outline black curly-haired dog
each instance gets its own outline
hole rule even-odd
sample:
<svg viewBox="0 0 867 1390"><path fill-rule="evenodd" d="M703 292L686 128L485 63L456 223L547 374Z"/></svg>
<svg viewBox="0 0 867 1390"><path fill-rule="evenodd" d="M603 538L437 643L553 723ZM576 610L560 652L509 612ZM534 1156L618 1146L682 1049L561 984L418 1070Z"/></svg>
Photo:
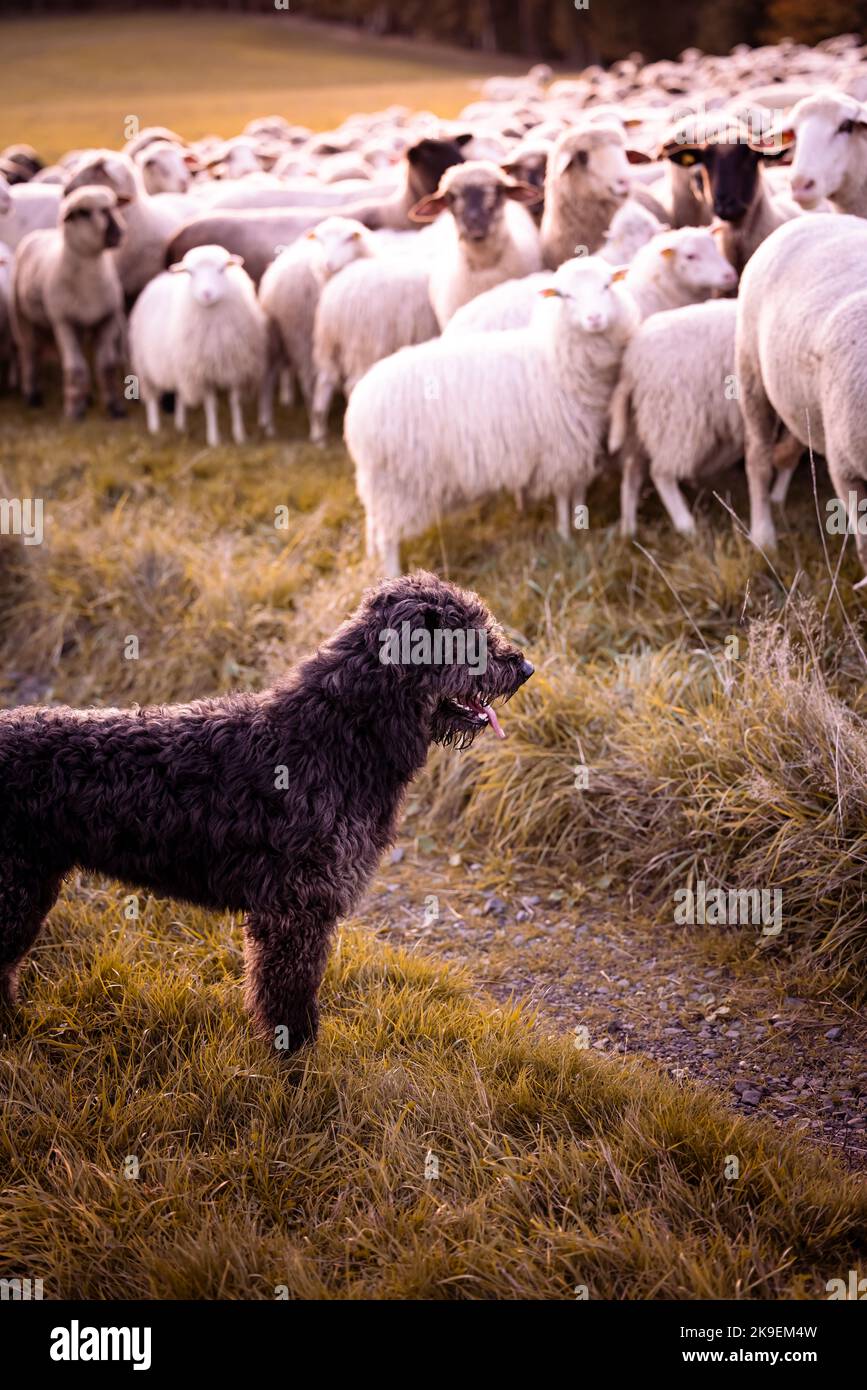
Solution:
<svg viewBox="0 0 867 1390"><path fill-rule="evenodd" d="M275 687L261 694L239 694L177 706L118 709L21 708L0 713L0 1003L15 1003L18 970L69 871L76 866L207 907L244 912L248 1002L256 1023L289 1052L316 1036L318 993L334 924L351 910L393 836L403 794L434 742L464 745L489 724L501 732L491 701L510 697L533 671L476 596L422 572L368 590L355 615ZM467 645L463 662L431 640L438 632L483 634L484 662ZM401 641L389 649L385 634L400 634Z"/></svg>

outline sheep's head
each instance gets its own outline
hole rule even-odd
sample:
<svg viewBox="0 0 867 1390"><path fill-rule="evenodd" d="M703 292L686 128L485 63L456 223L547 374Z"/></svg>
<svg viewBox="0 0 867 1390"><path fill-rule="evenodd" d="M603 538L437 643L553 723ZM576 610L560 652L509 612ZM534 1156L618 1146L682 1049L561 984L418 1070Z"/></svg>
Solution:
<svg viewBox="0 0 867 1390"><path fill-rule="evenodd" d="M794 145L791 185L792 196L802 207L810 209L823 198L834 196L846 181L852 163L853 145L867 141L867 108L850 96L829 90L804 99L793 107L787 124L780 129L777 137L784 146Z"/></svg>
<svg viewBox="0 0 867 1390"><path fill-rule="evenodd" d="M190 276L190 292L197 303L206 308L214 306L225 298L234 267L243 267L243 258L238 255L229 253L225 248L215 245L202 245L188 250L182 260L169 267L170 273Z"/></svg>
<svg viewBox="0 0 867 1390"><path fill-rule="evenodd" d="M128 157L107 149L87 151L80 156L73 166L64 186L64 193L68 194L78 188L96 185L108 187L115 193L118 206L122 207L135 201L138 195L135 166Z"/></svg>
<svg viewBox="0 0 867 1390"><path fill-rule="evenodd" d="M549 153L547 146L540 144L527 143L518 147L502 166L505 172L517 181L537 189L537 202L540 206L544 200L544 189Z"/></svg>
<svg viewBox="0 0 867 1390"><path fill-rule="evenodd" d="M60 203L59 220L67 244L78 254L84 256L99 256L103 251L119 246L125 230L119 211L116 196L111 188L98 186L83 186L66 194Z"/></svg>
<svg viewBox="0 0 867 1390"><path fill-rule="evenodd" d="M638 311L630 294L621 284L627 274L626 267L614 268L599 255L571 259L563 263L556 272L551 285L540 292L541 300L553 303L556 312L563 317L572 329L590 335L604 335L616 329L634 326L638 318Z"/></svg>
<svg viewBox="0 0 867 1390"><path fill-rule="evenodd" d="M447 169L464 161L463 147L470 137L460 136L453 140L439 139L425 137L406 149L407 182L410 195L416 199L420 199L436 191Z"/></svg>
<svg viewBox="0 0 867 1390"><path fill-rule="evenodd" d="M359 222L354 219L333 216L325 219L305 235L310 243L310 265L314 275L320 283L324 283L351 262L371 254L371 244L367 229Z"/></svg>
<svg viewBox="0 0 867 1390"><path fill-rule="evenodd" d="M686 228L660 233L639 253L641 259L647 258L658 262L660 271L672 277L693 294L709 295L714 291L726 293L734 290L738 281L737 271L720 251L710 228Z"/></svg>
<svg viewBox="0 0 867 1390"><path fill-rule="evenodd" d="M789 149L771 135L758 133L742 122L723 115L718 127L692 139L683 130L664 143L660 153L674 164L700 174L701 180L699 187L704 200L712 204L714 214L722 220L736 226L742 221L761 193L761 166L763 162L788 157Z"/></svg>
<svg viewBox="0 0 867 1390"><path fill-rule="evenodd" d="M580 200L596 198L604 202L622 203L628 195L631 181L630 163L647 162L647 156L639 151L628 149L624 132L619 124L588 121L579 126L565 131L557 140L548 161L546 201Z"/></svg>
<svg viewBox="0 0 867 1390"><path fill-rule="evenodd" d="M156 140L146 146L136 157L136 162L141 170L145 188L149 194L164 192L184 193L189 188L193 168L198 168L198 159L194 153L170 141Z"/></svg>
<svg viewBox="0 0 867 1390"><path fill-rule="evenodd" d="M449 211L454 216L459 238L464 241L476 243L484 241L503 225L507 200L511 199L526 204L536 203L539 191L514 179L494 164L476 160L452 167L443 175L436 193L422 200L411 210L410 217L416 221L433 221L442 211Z"/></svg>

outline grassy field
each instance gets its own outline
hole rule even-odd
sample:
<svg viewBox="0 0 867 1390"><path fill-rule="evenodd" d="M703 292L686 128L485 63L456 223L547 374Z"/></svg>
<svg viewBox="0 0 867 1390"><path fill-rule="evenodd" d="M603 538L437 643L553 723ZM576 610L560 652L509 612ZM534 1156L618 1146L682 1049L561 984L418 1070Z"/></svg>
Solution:
<svg viewBox="0 0 867 1390"><path fill-rule="evenodd" d="M488 976L443 963L458 951L446 933L426 949L393 949L387 916L369 903L342 930L324 988L322 1037L315 1051L282 1065L252 1036L241 1006L241 923L90 878L72 877L22 975L22 1010L4 1025L0 1049L0 1276L43 1277L46 1296L273 1298L277 1289L311 1297L573 1298L582 1286L592 1298L811 1298L867 1259L867 1189L817 1146L733 1112L721 1094L646 1061L576 1047L567 1005L560 1021L484 991ZM591 495L590 528L565 547L543 506L518 515L505 497L455 515L410 547L406 558L477 588L537 663L537 676L506 711L507 744L480 739L468 755L439 751L412 794L398 859L378 887L414 915L438 885L435 866L513 902L518 891L555 903L565 923L561 975L589 972L576 929L602 912L626 925L638 904L647 961L671 925L673 891L693 881L782 888L784 931L764 939L748 928L695 928L682 946L744 978L861 1008L867 952L862 906L867 800L863 599L851 591L858 567L819 527L809 468L801 467L773 567L744 541L745 489L736 476L702 499L699 542L678 541L650 499L638 548L617 537L616 479L603 480ZM165 701L263 685L331 631L370 580L350 464L342 447L309 448L300 412L281 416L279 442L204 451L200 419L186 440L148 438L141 418L63 426L56 387L40 413L0 400L0 495L44 498L45 544L30 547L0 536L0 698L4 703ZM135 55L141 120L227 131L272 108L314 125L398 98L447 111L467 90L450 65L423 71L402 52L323 43L319 80L270 20L247 66L230 44L235 20L212 21L196 63L172 44L170 68L132 20L102 20L104 46ZM113 125L130 89L116 63L100 66L84 20L58 27L111 82L72 91L68 47L38 58L48 22L13 25L16 125L0 138L30 139L50 154L84 139L118 141ZM508 908L496 936L517 971L533 976L521 923ZM611 950L643 960L639 941L626 935ZM139 660L123 656L128 635L139 637ZM486 932L468 912L467 937Z"/></svg>
<svg viewBox="0 0 867 1390"><path fill-rule="evenodd" d="M316 129L328 129L353 112L402 103L452 117L479 94L474 85L486 75L527 65L479 54L378 41L304 21L284 12L270 16L197 12L182 14L132 14L0 20L0 44L4 57L4 88L0 119L0 146L25 139L50 161L71 148L124 143L124 121L133 114L141 126L164 124L192 139L214 132L225 137L238 133L250 119L273 112Z"/></svg>

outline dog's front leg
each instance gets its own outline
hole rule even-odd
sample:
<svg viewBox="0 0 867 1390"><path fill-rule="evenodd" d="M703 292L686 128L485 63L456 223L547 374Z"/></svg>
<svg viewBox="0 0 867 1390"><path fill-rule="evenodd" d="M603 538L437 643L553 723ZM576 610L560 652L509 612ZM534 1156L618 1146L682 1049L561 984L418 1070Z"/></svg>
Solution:
<svg viewBox="0 0 867 1390"><path fill-rule="evenodd" d="M256 912L249 913L245 927L246 993L247 1006L257 1026L279 1052L290 1054L316 1038L319 1014L317 995L326 966L332 922L307 909L284 914Z"/></svg>

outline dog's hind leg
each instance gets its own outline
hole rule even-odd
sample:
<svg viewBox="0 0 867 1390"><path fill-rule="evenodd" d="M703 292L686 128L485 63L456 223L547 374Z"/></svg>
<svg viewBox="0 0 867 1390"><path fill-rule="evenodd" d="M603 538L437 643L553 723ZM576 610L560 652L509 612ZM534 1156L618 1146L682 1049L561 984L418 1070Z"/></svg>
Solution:
<svg viewBox="0 0 867 1390"><path fill-rule="evenodd" d="M16 1003L19 971L20 965L36 938L43 921L57 897L62 877L39 868L27 856L7 848L0 851L0 1007L11 1007Z"/></svg>
<svg viewBox="0 0 867 1390"><path fill-rule="evenodd" d="M251 912L245 925L246 1001L255 1022L278 1051L289 1053L316 1039L319 1015L317 995L325 969L330 941L331 922L315 916L308 910L285 915L262 912Z"/></svg>

